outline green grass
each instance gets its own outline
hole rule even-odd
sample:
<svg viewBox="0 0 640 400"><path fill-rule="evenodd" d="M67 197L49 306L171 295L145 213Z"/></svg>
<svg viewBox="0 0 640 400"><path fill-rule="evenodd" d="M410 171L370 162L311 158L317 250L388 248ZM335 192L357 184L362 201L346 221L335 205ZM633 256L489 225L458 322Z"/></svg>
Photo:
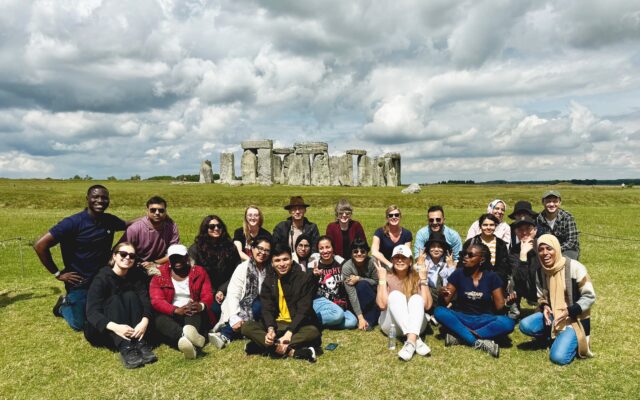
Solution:
<svg viewBox="0 0 640 400"><path fill-rule="evenodd" d="M124 370L116 353L90 347L81 334L72 332L63 321L52 316L51 307L63 287L42 268L29 244L59 220L83 208L88 182L0 180L0 241L21 236L23 241L0 242L0 375L0 398L249 398L253 399L300 398L316 399L379 398L638 398L639 386L637 295L640 291L640 269L633 261L639 252L640 190L614 187L588 187L560 186L564 207L575 215L581 232L582 261L588 268L598 296L592 314L592 345L596 358L576 361L565 368L550 364L546 350L528 351L517 348L529 340L517 331L511 335L513 346L502 349L499 360L465 347L444 348L443 342L428 334L426 341L432 347L432 356L401 363L394 352L386 351L386 339L380 332L324 331L323 343L338 342L339 348L320 357L317 365L293 360L273 360L245 356L242 351L244 341L237 341L223 351L207 347L203 357L186 362L180 353L163 345L156 350L160 361L139 370ZM244 207L253 202L263 209L268 230L287 215L282 208L290 195L301 194L310 205L307 216L319 225L321 232L332 219L334 205L339 198L347 197L355 207L354 218L360 221L369 235L384 222L384 209L393 202L403 210L403 225L414 232L425 223L425 209L432 204L444 205L448 224L465 236L469 225L495 196L504 199L510 207L519 199L528 199L539 210L539 197L546 188L541 186L427 186L419 195L401 195L399 188L226 187L217 185L174 185L167 182L106 182L112 197L111 212L127 220L141 215L147 198L157 193L169 201L169 213L178 223L184 244L192 242L201 217L212 212L221 216L232 230L240 225ZM593 236L586 233L633 239L626 242ZM57 247L53 256L60 263Z"/></svg>

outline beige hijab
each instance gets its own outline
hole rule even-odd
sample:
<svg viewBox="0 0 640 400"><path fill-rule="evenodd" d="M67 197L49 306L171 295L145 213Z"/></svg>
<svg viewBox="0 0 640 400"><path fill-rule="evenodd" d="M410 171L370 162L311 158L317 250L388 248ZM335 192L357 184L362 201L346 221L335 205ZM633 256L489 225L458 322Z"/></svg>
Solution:
<svg viewBox="0 0 640 400"><path fill-rule="evenodd" d="M548 234L543 234L537 241L538 249L541 244L546 244L555 250L555 259L553 265L546 267L538 254L538 256L548 285L549 291L548 299L554 316L559 316L568 309L567 303L568 303L565 279L565 269L566 259L562 256L561 247L558 240L554 235ZM570 324L577 336L578 342L578 355L583 358L588 356L590 353L584 329L581 323L577 320L571 319L569 317L557 324L553 324L551 335L553 339Z"/></svg>

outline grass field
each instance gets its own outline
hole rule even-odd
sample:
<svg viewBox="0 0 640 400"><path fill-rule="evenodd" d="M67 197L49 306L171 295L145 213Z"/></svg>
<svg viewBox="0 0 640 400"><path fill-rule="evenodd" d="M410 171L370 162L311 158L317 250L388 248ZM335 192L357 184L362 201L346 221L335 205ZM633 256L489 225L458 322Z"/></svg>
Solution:
<svg viewBox="0 0 640 400"><path fill-rule="evenodd" d="M63 288L39 263L30 244L59 220L82 209L88 182L0 180L0 241L19 237L24 240L0 242L0 376L0 398L137 398L286 399L401 398L640 398L640 363L638 357L640 324L637 315L640 269L633 260L640 252L640 188L559 186L565 208L575 215L581 234L582 262L588 267L598 297L592 312L592 348L596 355L592 360L578 360L564 368L550 364L547 350L527 350L520 347L529 340L517 331L512 334L512 346L501 349L500 359L460 346L448 348L433 333L426 336L433 355L403 363L386 348L386 339L377 328L374 332L324 331L323 343L339 342L337 350L325 353L316 364L292 360L273 360L244 356L242 340L221 351L207 346L204 356L188 363L180 353L163 345L157 349L159 362L136 370L124 370L117 354L91 347L80 333L72 332L62 320L54 318L50 309ZM323 230L333 218L333 208L338 198L347 197L355 207L354 218L360 221L369 235L384 222L384 210L388 204L397 204L403 212L403 225L414 233L425 224L427 206L441 203L445 208L447 224L465 236L470 223L484 211L488 202L498 196L510 206L522 198L530 201L539 209L539 198L546 186L426 186L419 195L402 195L399 188L226 187L217 185L176 185L165 182L106 182L112 201L109 211L126 220L142 215L146 199L155 193L167 198L169 214L177 221L184 244L192 243L201 217L212 212L221 216L231 230L240 226L244 207L252 202L264 210L267 230L288 215L282 208L290 195L302 195L311 206L306 215ZM61 264L57 246L53 257ZM630 239L618 240L593 235Z"/></svg>

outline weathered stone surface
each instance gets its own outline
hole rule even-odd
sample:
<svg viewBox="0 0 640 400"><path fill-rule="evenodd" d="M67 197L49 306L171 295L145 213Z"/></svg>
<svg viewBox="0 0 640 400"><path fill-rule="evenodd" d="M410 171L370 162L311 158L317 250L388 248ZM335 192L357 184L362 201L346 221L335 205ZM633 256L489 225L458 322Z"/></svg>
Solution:
<svg viewBox="0 0 640 400"><path fill-rule="evenodd" d="M282 154L284 155L294 153L294 148L274 148L273 150L273 154Z"/></svg>
<svg viewBox="0 0 640 400"><path fill-rule="evenodd" d="M296 154L313 154L328 153L328 144L324 142L303 142L301 143L295 143L294 147Z"/></svg>
<svg viewBox="0 0 640 400"><path fill-rule="evenodd" d="M397 175L396 167L393 159L386 157L384 159L384 172L386 179L386 186L394 187L398 186Z"/></svg>
<svg viewBox="0 0 640 400"><path fill-rule="evenodd" d="M374 159L373 182L374 186L380 186L382 187L387 186L386 182L385 167L384 169L385 164L384 157L380 156Z"/></svg>
<svg viewBox="0 0 640 400"><path fill-rule="evenodd" d="M241 162L241 166L242 180L243 184L252 184L256 183L257 161L257 156L253 151L249 150L245 150L242 156Z"/></svg>
<svg viewBox="0 0 640 400"><path fill-rule="evenodd" d="M271 140L247 140L241 142L241 146L243 150L252 149L272 149L273 147L273 141Z"/></svg>
<svg viewBox="0 0 640 400"><path fill-rule="evenodd" d="M330 174L330 184L333 186L340 186L339 173L340 164L340 160L339 156L330 156L329 158Z"/></svg>
<svg viewBox="0 0 640 400"><path fill-rule="evenodd" d="M289 166L288 173L288 185L310 185L310 171L309 156L305 154L295 154L292 158Z"/></svg>
<svg viewBox="0 0 640 400"><path fill-rule="evenodd" d="M359 156L363 156L367 154L367 152L366 150L352 149L346 151L346 154L355 155Z"/></svg>
<svg viewBox="0 0 640 400"><path fill-rule="evenodd" d="M397 159L399 160L401 157L399 153L394 153L390 152L383 155L384 158Z"/></svg>
<svg viewBox="0 0 640 400"><path fill-rule="evenodd" d="M228 183L235 179L234 153L220 153L220 179L221 183Z"/></svg>
<svg viewBox="0 0 640 400"><path fill-rule="evenodd" d="M273 183L282 184L283 184L282 178L283 178L282 174L283 166L283 161L281 157L279 155L273 154L272 156L273 178Z"/></svg>
<svg viewBox="0 0 640 400"><path fill-rule="evenodd" d="M329 170L329 157L327 153L323 153L311 156L313 157L311 170L311 185L316 186L328 186L331 182L331 178Z"/></svg>
<svg viewBox="0 0 640 400"><path fill-rule="evenodd" d="M200 169L200 173L199 182L202 183L212 183L213 181L213 176L211 162L208 160L204 160L201 164Z"/></svg>
<svg viewBox="0 0 640 400"><path fill-rule="evenodd" d="M364 155L358 156L358 185L368 187L373 185L373 167L374 169L373 160L371 157Z"/></svg>
<svg viewBox="0 0 640 400"><path fill-rule="evenodd" d="M295 158L295 154L292 153L285 156L283 160L282 171L282 176L281 180L282 184L289 184L289 173L291 164L293 161L294 156Z"/></svg>
<svg viewBox="0 0 640 400"><path fill-rule="evenodd" d="M421 188L419 184L415 183L412 183L406 188L401 191L401 193L406 194L416 194L421 192Z"/></svg>
<svg viewBox="0 0 640 400"><path fill-rule="evenodd" d="M263 149L261 148L257 150L257 182L262 185L269 185L273 184L273 171L272 164L273 160L272 155L272 149Z"/></svg>
<svg viewBox="0 0 640 400"><path fill-rule="evenodd" d="M339 181L341 186L353 186L353 163L352 156L348 154L344 154L346 155L339 156L339 167L338 171L339 175Z"/></svg>

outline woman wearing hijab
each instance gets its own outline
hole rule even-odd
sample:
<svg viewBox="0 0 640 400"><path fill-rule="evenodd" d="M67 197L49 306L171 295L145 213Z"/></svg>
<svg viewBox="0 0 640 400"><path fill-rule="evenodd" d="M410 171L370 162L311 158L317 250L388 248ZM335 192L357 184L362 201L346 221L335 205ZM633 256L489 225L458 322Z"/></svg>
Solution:
<svg viewBox="0 0 640 400"><path fill-rule="evenodd" d="M293 260L299 264L303 271L307 271L307 266L311 258L312 253L311 240L309 236L305 234L301 234L295 241L295 248L291 249L292 253Z"/></svg>
<svg viewBox="0 0 640 400"><path fill-rule="evenodd" d="M498 220L494 234L506 243L507 247L510 247L511 243L511 230L510 225L503 221L505 213L507 207L505 202L499 199L495 199L488 205L486 213L494 215ZM482 230L478 221L475 221L469 228L466 240L468 240L482 233Z"/></svg>
<svg viewBox="0 0 640 400"><path fill-rule="evenodd" d="M555 236L548 234L543 234L537 241L537 251L542 271L542 275L538 282L538 289L540 294L539 301L541 311L525 318L520 323L520 329L523 334L539 339L551 338L550 360L554 363L560 365L566 365L572 362L576 355L581 358L591 357L590 344L590 310L595 301L595 292L585 266L578 261L563 256L559 242Z"/></svg>

